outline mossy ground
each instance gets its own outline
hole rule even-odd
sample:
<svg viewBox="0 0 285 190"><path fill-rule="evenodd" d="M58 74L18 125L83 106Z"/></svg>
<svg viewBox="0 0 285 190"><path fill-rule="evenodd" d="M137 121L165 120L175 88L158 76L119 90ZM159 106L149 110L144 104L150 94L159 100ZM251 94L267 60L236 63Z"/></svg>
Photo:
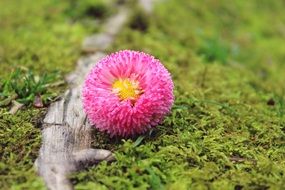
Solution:
<svg viewBox="0 0 285 190"><path fill-rule="evenodd" d="M110 52L122 49L133 49L148 52L161 60L174 76L176 100L172 112L165 120L163 124L149 133L137 138L121 141L117 139L110 140L100 139L101 146L113 149L116 154L117 161L111 164L103 163L98 166L72 177L77 189L171 189L175 190L192 189L285 189L285 95L284 76L285 66L285 44L285 15L283 9L285 5L283 1L216 1L212 0L204 1L183 1L169 0L158 4L150 17L140 13L132 18L129 27L125 28L119 36ZM93 146L98 147L97 143Z"/></svg>
<svg viewBox="0 0 285 190"><path fill-rule="evenodd" d="M73 70L77 60L81 53L80 48L83 38L90 34L99 31L101 22L115 10L112 8L107 8L110 1L106 2L100 0L94 1L42 0L38 1L28 0L0 0L0 92L0 102L2 101L3 89L2 83L8 80L12 72L18 69L24 72L31 71L35 79L41 78L44 74L59 73L55 80L63 80L65 74ZM8 114L9 106L0 107L0 189L45 189L42 180L38 178L33 168L33 164L37 156L41 141L40 124L41 120L46 108L39 109L33 108L29 102L24 108L19 111L14 115ZM48 89L50 93L44 95L59 94L65 87L65 85ZM17 82L22 84L24 79Z"/></svg>
<svg viewBox="0 0 285 190"><path fill-rule="evenodd" d="M284 73L285 69L285 16L283 8L285 4L282 0L270 1L263 0L241 1L212 0L198 1L167 0L156 5L151 16L148 17L140 11L135 14L128 25L118 37L110 52L122 49L133 49L148 52L161 60L172 74L175 85L176 100L171 113L162 124L147 134L133 139L111 139L106 135L94 131L94 147L111 149L115 152L117 160L110 164L104 162L95 167L70 177L78 189L210 189L285 189L285 77ZM65 73L72 70L74 62L79 55L79 46L83 37L91 30L96 31L97 27L89 30L84 27L87 21L80 16L80 11L72 12L67 1L41 1L34 4L28 0L21 6L13 1L0 1L1 8L0 15L1 21L0 45L1 76L5 77L14 67L25 66L39 73L56 69ZM13 116L6 114L8 108L2 108L0 114L1 140L0 187L16 189L41 189L43 184L31 168L40 144L40 131L37 124L43 110L27 108ZM75 17L80 21L74 22L62 22ZM51 10L59 14L50 14Z"/></svg>

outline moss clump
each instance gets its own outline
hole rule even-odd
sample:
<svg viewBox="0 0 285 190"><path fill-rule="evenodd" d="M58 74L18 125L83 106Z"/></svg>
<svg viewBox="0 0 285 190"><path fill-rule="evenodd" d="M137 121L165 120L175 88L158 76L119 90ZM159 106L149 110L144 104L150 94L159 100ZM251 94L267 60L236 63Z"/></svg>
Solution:
<svg viewBox="0 0 285 190"><path fill-rule="evenodd" d="M10 115L6 109L0 109L0 132L1 136L0 141L0 168L1 172L0 177L0 185L2 189L40 189L44 187L42 182L37 176L33 168L33 163L37 156L41 141L41 137L40 128L37 126L43 111L30 109L28 110L19 112L15 115Z"/></svg>
<svg viewBox="0 0 285 190"><path fill-rule="evenodd" d="M163 124L149 133L137 139L123 140L119 144L117 139L111 140L103 136L98 139L102 143L99 147L106 147L115 150L117 161L110 164L104 163L72 177L77 189L148 189L280 189L285 187L284 179L285 169L284 157L285 153L284 143L285 139L284 129L285 125L284 104L285 98L284 79L284 48L279 42L284 39L284 35L279 30L285 18L282 1L234 1L230 3L224 0L217 2L208 0L206 4L199 1L179 1L171 0L157 5L150 22L147 31L141 31L130 28L125 28L110 51L115 51L119 49L134 49L148 52L160 59L172 73L176 88L175 92L176 100L171 114L165 120ZM213 44L209 48L204 45L209 42ZM223 50L228 53L218 53ZM205 60L205 55L211 58Z"/></svg>

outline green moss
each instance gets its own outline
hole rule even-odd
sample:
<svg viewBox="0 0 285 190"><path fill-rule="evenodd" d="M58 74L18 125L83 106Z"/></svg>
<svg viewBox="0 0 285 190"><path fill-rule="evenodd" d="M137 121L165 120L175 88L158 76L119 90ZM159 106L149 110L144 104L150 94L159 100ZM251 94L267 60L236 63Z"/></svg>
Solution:
<svg viewBox="0 0 285 190"><path fill-rule="evenodd" d="M226 1L208 1L204 4L200 1L182 1L170 0L164 3L158 4L151 16L148 27L144 32L132 27L125 28L110 51L115 51L121 49L133 49L148 52L161 60L174 76L176 101L171 113L165 120L163 124L150 132L140 137L128 140L110 139L106 136L96 132L100 146L94 142L94 147L110 148L115 151L117 161L110 164L104 162L93 168L72 177L77 189L86 189L95 187L99 189L252 189L282 189L285 185L284 175L285 171L284 153L285 149L284 80L284 47L280 42L284 39L284 34L279 33L285 18L282 1L234 1L230 3Z"/></svg>
<svg viewBox="0 0 285 190"><path fill-rule="evenodd" d="M29 0L18 1L2 0L0 4L1 9L0 14L0 25L1 29L0 38L0 52L1 76L7 74L16 67L26 67L32 70L40 72L58 70L65 72L71 71L80 53L80 46L84 37L88 34L99 30L100 19L109 15L114 9L107 9L107 4L102 1L88 1L80 2L64 0L60 2L53 0L45 0L36 2ZM99 15L94 15L90 18L86 12L89 9L100 11ZM94 17L98 21L94 22Z"/></svg>
<svg viewBox="0 0 285 190"><path fill-rule="evenodd" d="M1 136L0 141L0 172L1 170L0 179L0 185L2 189L38 189L44 185L36 175L36 174L33 168L33 164L37 156L40 145L41 140L41 136L40 129L38 124L42 115L43 111L32 109L27 110L19 112L15 115L10 115L6 109L0 109L0 132Z"/></svg>

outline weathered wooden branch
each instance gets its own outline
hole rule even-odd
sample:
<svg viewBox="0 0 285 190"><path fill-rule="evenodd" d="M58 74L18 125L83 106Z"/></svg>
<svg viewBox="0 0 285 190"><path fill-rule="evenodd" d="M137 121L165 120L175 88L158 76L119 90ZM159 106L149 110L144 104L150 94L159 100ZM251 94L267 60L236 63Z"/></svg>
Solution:
<svg viewBox="0 0 285 190"><path fill-rule="evenodd" d="M78 64L78 68L73 74L68 77L68 81L71 87L60 100L51 105L43 122L42 136L43 136L42 144L36 164L39 174L43 177L46 184L49 189L73 189L67 177L68 174L83 169L88 166L98 163L100 161L105 160L110 161L114 159L112 154L109 150L95 149L91 148L91 126L88 121L82 107L81 98L81 93L82 83L86 74L90 69L91 66L105 55L101 53L97 53L87 58L81 59Z"/></svg>
<svg viewBox="0 0 285 190"><path fill-rule="evenodd" d="M81 96L82 85L86 75L91 68L97 62L105 55L102 53L98 52L81 59L78 63L77 69L71 74L67 78L70 88L59 101L56 102L51 105L43 121L42 139L42 145L40 149L38 159L34 162L40 176L42 176L48 188L52 190L68 190L73 188L67 176L71 173L93 165L103 160L110 161L115 159L110 151L101 149L92 149L91 146L91 126L83 110ZM85 40L85 45L82 47L91 52L106 49L113 41L115 33L118 33L127 18L127 12L125 9L121 9L117 15L109 19L104 28L103 33L97 34ZM108 40L101 39L104 35Z"/></svg>
<svg viewBox="0 0 285 190"><path fill-rule="evenodd" d="M113 41L115 36L120 30L123 25L127 20L128 12L125 8L120 8L118 13L107 21L102 31L103 32L87 38L83 43L83 51L93 54L79 60L76 70L67 77L67 81L70 87L59 101L53 103L50 107L43 121L42 132L42 145L39 152L39 155L35 163L35 166L40 176L42 176L48 188L52 190L67 190L74 189L68 178L69 174L95 164L103 160L110 161L114 160L114 156L110 151L101 149L92 149L91 144L92 140L91 135L91 126L83 110L81 96L82 85L86 75L94 64L105 55L101 52L97 51L103 51L110 46ZM143 6L147 6L149 8L145 3Z"/></svg>

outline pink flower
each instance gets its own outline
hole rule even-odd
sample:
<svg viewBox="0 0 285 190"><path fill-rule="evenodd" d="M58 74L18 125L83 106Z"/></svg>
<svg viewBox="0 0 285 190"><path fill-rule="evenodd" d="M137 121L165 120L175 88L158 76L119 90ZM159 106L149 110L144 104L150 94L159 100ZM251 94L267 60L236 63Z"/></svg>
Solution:
<svg viewBox="0 0 285 190"><path fill-rule="evenodd" d="M159 124L167 113L169 113L174 100L173 89L174 86L169 72L160 62L152 56L142 52L127 50L123 50L105 57L97 63L88 75L85 81L83 89L83 106L88 118L100 131L104 131L108 133L112 136L120 136L125 137L143 133L149 129Z"/></svg>

